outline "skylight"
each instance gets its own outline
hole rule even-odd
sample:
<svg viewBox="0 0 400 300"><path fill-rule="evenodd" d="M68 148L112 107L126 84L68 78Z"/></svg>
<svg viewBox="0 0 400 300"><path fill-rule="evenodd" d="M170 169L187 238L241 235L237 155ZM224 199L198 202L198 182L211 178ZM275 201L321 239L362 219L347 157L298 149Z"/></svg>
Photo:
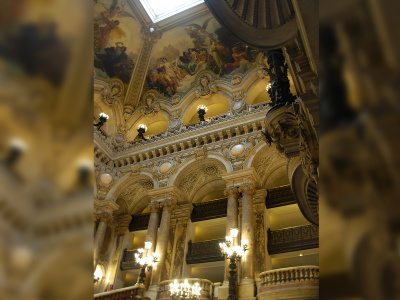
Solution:
<svg viewBox="0 0 400 300"><path fill-rule="evenodd" d="M151 19L155 23L165 19L186 10L204 2L204 0L140 0L140 1Z"/></svg>

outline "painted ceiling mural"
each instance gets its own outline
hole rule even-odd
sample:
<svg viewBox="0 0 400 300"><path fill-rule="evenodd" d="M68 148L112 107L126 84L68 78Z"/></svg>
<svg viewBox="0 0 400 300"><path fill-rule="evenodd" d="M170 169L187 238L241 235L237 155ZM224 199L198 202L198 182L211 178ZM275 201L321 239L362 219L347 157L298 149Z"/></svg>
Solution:
<svg viewBox="0 0 400 300"><path fill-rule="evenodd" d="M126 2L126 0L94 0L94 64L96 75L101 78L118 78L124 82L126 91L142 45L141 33L141 27L139 22Z"/></svg>
<svg viewBox="0 0 400 300"><path fill-rule="evenodd" d="M218 22L209 14L163 33L162 38L155 44L153 48L143 93L150 89L155 89L167 98L177 93L185 93L190 89L197 73L203 70L209 70L220 76L231 76L237 73L243 73L255 65L255 60L259 52L255 49L247 48L244 44L239 42L220 26Z"/></svg>

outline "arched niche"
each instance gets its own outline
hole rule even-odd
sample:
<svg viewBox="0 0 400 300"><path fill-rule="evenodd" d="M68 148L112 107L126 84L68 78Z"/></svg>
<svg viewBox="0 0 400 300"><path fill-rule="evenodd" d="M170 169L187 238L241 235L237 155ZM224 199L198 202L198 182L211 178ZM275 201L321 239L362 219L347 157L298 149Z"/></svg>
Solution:
<svg viewBox="0 0 400 300"><path fill-rule="evenodd" d="M281 154L277 151L276 147L267 145L264 142L265 146L260 146L251 161L251 167L253 167L259 176L260 180L260 185L266 189L268 184L268 179L274 177L271 177L273 173L279 174L279 170L285 169L286 163L286 158Z"/></svg>
<svg viewBox="0 0 400 300"><path fill-rule="evenodd" d="M166 131L168 126L168 117L166 113L158 112L157 114L153 115L146 115L140 118L135 122L131 128L128 133L128 140L132 141L136 139L138 135L138 131L137 131L139 124L143 124L147 126L147 130L144 136L146 138L162 133Z"/></svg>
<svg viewBox="0 0 400 300"><path fill-rule="evenodd" d="M215 94L208 98L200 98L193 101L189 105L184 111L183 124L185 125L194 123L199 122L199 116L198 118L197 108L199 105L203 105L207 106L208 110L205 116L206 119L212 117L228 112L230 109L230 102L223 96L219 94Z"/></svg>
<svg viewBox="0 0 400 300"><path fill-rule="evenodd" d="M289 185L289 181L286 170L286 165L281 165L272 171L265 180L265 189L269 189L282 186L285 185Z"/></svg>
<svg viewBox="0 0 400 300"><path fill-rule="evenodd" d="M225 182L221 179L217 179L209 182L200 187L194 194L194 196L192 199L192 203L196 204L198 203L210 201L217 199L223 198L224 196L224 190L226 186Z"/></svg>
<svg viewBox="0 0 400 300"><path fill-rule="evenodd" d="M182 193L183 198L180 203L199 203L211 190L219 190L225 187L225 184L222 180L222 175L226 173L227 169L224 163L214 158L208 158L196 160L184 166L178 173L173 183Z"/></svg>

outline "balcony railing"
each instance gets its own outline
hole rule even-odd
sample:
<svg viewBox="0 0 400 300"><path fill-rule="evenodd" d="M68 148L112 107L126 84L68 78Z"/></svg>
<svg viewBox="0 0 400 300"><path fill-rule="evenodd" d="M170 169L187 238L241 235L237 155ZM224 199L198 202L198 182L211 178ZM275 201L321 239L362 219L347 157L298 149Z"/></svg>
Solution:
<svg viewBox="0 0 400 300"><path fill-rule="evenodd" d="M100 293L94 295L94 299L101 300L123 300L134 299L137 294L139 287L134 287L130 286L130 287L120 289L106 292Z"/></svg>
<svg viewBox="0 0 400 300"><path fill-rule="evenodd" d="M184 133L189 131L193 131L200 128L211 126L215 124L223 122L237 118L242 116L256 113L260 111L264 111L269 110L271 103L269 102L265 102L256 104L249 106L248 110L245 110L238 114L234 115L228 112L208 118L206 118L206 122L197 122L181 126L180 132ZM161 140L170 136L171 135L166 131L157 135L149 136L146 141L142 140L138 140L131 142L129 149L130 148L146 144Z"/></svg>
<svg viewBox="0 0 400 300"><path fill-rule="evenodd" d="M186 261L188 264L199 263L217 261L221 261L225 259L222 255L219 245L219 243L226 241L223 239L219 239L217 240L212 240L201 242L193 243L189 240L188 246L188 250L186 258Z"/></svg>
<svg viewBox="0 0 400 300"><path fill-rule="evenodd" d="M319 299L319 266L301 266L299 267L295 267L285 268L267 271L260 273L261 284L257 295L257 299L265 300L274 299Z"/></svg>
<svg viewBox="0 0 400 300"><path fill-rule="evenodd" d="M129 229L130 231L134 231L143 230L148 228L149 218L150 220L150 214L140 214L136 215L132 215L132 219L129 225Z"/></svg>
<svg viewBox="0 0 400 300"><path fill-rule="evenodd" d="M287 252L308 249L314 248L318 248L319 244L319 228L314 225L306 225L302 226L299 226L273 231L268 230L268 250L269 254L274 254Z"/></svg>
<svg viewBox="0 0 400 300"><path fill-rule="evenodd" d="M289 185L285 185L280 187L269 189L267 194L266 201L266 208L270 208L288 205L292 204L296 204L296 200Z"/></svg>
<svg viewBox="0 0 400 300"><path fill-rule="evenodd" d="M127 270L138 269L141 267L135 263L135 253L137 253L137 249L133 250L129 250L125 249L121 260L120 269L123 270Z"/></svg>
<svg viewBox="0 0 400 300"><path fill-rule="evenodd" d="M226 217L227 213L227 198L217 200L208 202L195 205L194 206L191 217L192 222L200 221L205 220L217 218Z"/></svg>
<svg viewBox="0 0 400 300"><path fill-rule="evenodd" d="M203 299L212 299L212 289L213 283L210 281L206 279L192 278L188 278L188 282L191 286L192 285L196 283L199 283L201 290L200 298ZM160 288L160 293L158 299L171 299L169 289L170 291L170 283L174 283L174 280L165 280L167 281L162 281L159 286ZM177 279L177 280L179 284L184 282L184 279Z"/></svg>

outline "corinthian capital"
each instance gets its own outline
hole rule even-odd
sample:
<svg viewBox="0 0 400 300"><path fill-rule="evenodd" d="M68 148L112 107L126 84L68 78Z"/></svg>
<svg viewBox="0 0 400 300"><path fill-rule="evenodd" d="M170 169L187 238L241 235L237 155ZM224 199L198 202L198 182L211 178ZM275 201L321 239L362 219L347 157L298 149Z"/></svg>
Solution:
<svg viewBox="0 0 400 300"><path fill-rule="evenodd" d="M151 213L158 212L159 212L160 208L160 202L154 201L152 201L148 206L149 210L150 208Z"/></svg>
<svg viewBox="0 0 400 300"><path fill-rule="evenodd" d="M111 223L113 219L113 217L111 213L107 211L95 211L94 214L94 216L96 220L105 221L107 223Z"/></svg>
<svg viewBox="0 0 400 300"><path fill-rule="evenodd" d="M238 195L238 188L236 187L229 187L224 190L224 195L227 196L234 195Z"/></svg>
<svg viewBox="0 0 400 300"><path fill-rule="evenodd" d="M160 205L164 208L166 208L171 211L172 211L173 208L175 208L176 204L174 201L170 200L165 200L161 202L160 201Z"/></svg>
<svg viewBox="0 0 400 300"><path fill-rule="evenodd" d="M252 195L254 193L255 189L255 185L252 183L246 183L244 184L239 187L239 191L244 194L250 194Z"/></svg>

